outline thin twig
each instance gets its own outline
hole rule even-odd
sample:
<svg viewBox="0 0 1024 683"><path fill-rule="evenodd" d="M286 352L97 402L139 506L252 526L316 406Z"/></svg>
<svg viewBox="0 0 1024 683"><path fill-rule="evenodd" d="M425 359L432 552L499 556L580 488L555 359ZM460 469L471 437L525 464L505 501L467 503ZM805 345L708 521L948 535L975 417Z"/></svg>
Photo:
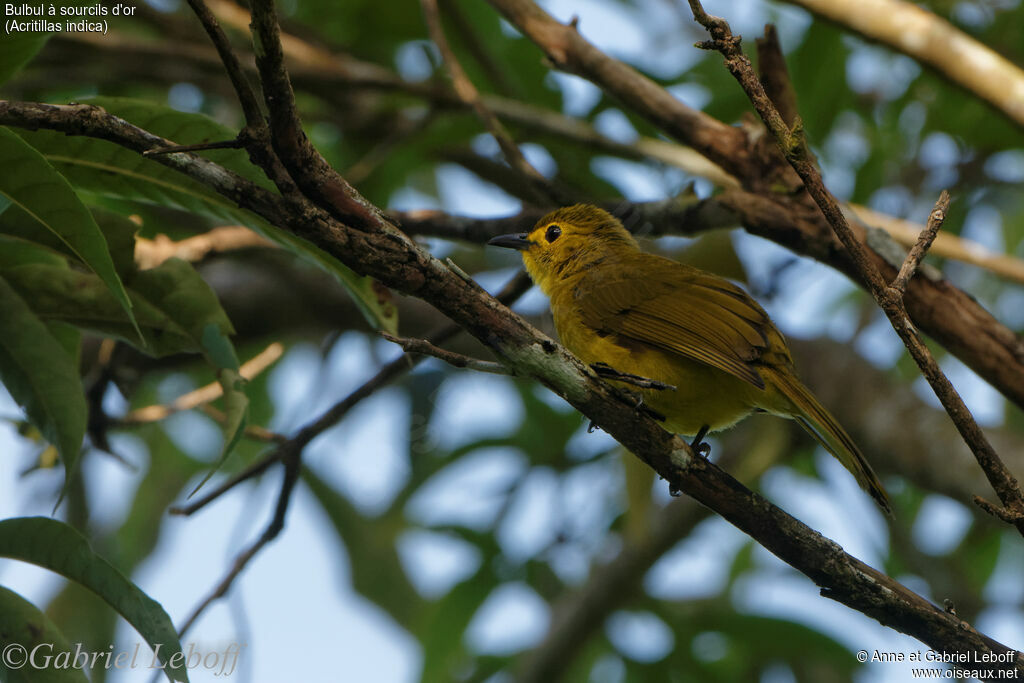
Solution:
<svg viewBox="0 0 1024 683"><path fill-rule="evenodd" d="M287 444L304 446L315 437L338 422L357 404L400 375L414 368L424 357L405 354L386 365L374 376L298 431ZM286 450L283 444L214 489L201 498L187 505L171 508L170 513L180 515L192 515L236 486L264 472L283 457ZM495 298L509 306L533 285L526 272L520 272L505 285ZM460 326L450 323L428 337L433 345L444 343L462 331Z"/></svg>
<svg viewBox="0 0 1024 683"><path fill-rule="evenodd" d="M507 367L499 363L477 359L441 348L425 339L401 338L382 331L381 336L388 340L401 346L406 353L429 356L437 358L455 367L493 374L516 376ZM616 381L645 389L664 390L675 390L677 387L656 380L625 372L619 371L604 363L595 363L590 366L601 379Z"/></svg>
<svg viewBox="0 0 1024 683"><path fill-rule="evenodd" d="M186 505L178 506L173 506L168 509L169 514L180 516L190 516L243 482L260 475L281 459L280 449L274 449L273 451L226 480L199 498Z"/></svg>
<svg viewBox="0 0 1024 683"><path fill-rule="evenodd" d="M168 404L156 404L133 410L120 420L113 423L119 426L129 426L149 423L165 419L175 413L196 408L215 400L223 394L223 388L218 382L213 382L178 397ZM281 344L275 341L258 354L241 365L239 372L244 379L250 380L264 371L282 356L285 347Z"/></svg>
<svg viewBox="0 0 1024 683"><path fill-rule="evenodd" d="M725 59L726 66L742 87L760 116L775 138L784 156L803 181L805 187L844 246L861 277L884 312L974 455L1003 504L1015 515L1021 515L1015 525L1024 535L1024 497L1016 479L997 455L961 398L940 368L908 316L902 293L888 287L880 272L850 228L836 200L824 185L816 165L808 149L800 120L796 120L792 128L787 126L767 95L726 20L706 14L699 0L688 0L696 20L708 30L713 39L699 46L719 51Z"/></svg>
<svg viewBox="0 0 1024 683"><path fill-rule="evenodd" d="M266 127L256 94L246 77L243 68L228 39L216 18L206 5L203 0L188 0L190 6L202 24L218 53L238 98L245 117L247 127L255 131Z"/></svg>
<svg viewBox="0 0 1024 683"><path fill-rule="evenodd" d="M977 506L990 515L1002 520L1006 523L1016 525L1022 521L1022 515L1015 512L994 504L980 496L975 495L972 500Z"/></svg>
<svg viewBox="0 0 1024 683"><path fill-rule="evenodd" d="M485 105L478 91L466 74L445 36L438 9L436 0L421 0L425 20L432 40L440 52L451 79L456 95L467 105L471 107L490 133L494 137L510 165L529 180L531 189L539 202L544 204L554 200L556 204L567 204L573 202L565 198L554 196L554 186L526 160L518 146L500 121L490 108Z"/></svg>
<svg viewBox="0 0 1024 683"><path fill-rule="evenodd" d="M390 341L401 346L406 353L433 357L441 360L454 367L474 370L491 374L506 375L512 374L506 367L497 362L478 359L441 348L425 339L401 338L382 331L381 336Z"/></svg>
<svg viewBox="0 0 1024 683"><path fill-rule="evenodd" d="M916 243L908 254L897 275L890 286L902 297L910 280L917 271L920 263L931 246L941 228L949 208L950 198L948 191L942 190L933 210L929 216L925 229L921 233Z"/></svg>
<svg viewBox="0 0 1024 683"><path fill-rule="evenodd" d="M204 611L213 603L227 594L234 582L255 556L268 544L277 537L283 528L292 492L300 474L302 447L294 446L284 446L281 458L285 464L282 485L273 517L259 539L237 556L231 568L213 591L203 600L196 607L179 629L179 638L184 636Z"/></svg>
<svg viewBox="0 0 1024 683"><path fill-rule="evenodd" d="M216 149L240 149L245 147L246 143L240 138L237 137L230 140L219 141L186 145L179 145L150 149L143 152L143 156L153 156L167 154L186 152L192 152Z"/></svg>

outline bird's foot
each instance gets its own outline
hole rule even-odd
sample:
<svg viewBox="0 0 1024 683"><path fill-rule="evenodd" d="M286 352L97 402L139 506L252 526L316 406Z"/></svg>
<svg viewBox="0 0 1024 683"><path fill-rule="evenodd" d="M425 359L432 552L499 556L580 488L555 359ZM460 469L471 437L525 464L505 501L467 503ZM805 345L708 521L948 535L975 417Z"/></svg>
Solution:
<svg viewBox="0 0 1024 683"><path fill-rule="evenodd" d="M691 450L700 457L706 459L710 456L711 450L711 445L703 441L709 430L709 425L703 425L698 431L690 445Z"/></svg>
<svg viewBox="0 0 1024 683"><path fill-rule="evenodd" d="M617 370L605 363L601 362L596 362L590 365L591 369L600 377L607 380L612 380L635 386L643 389L666 390L675 390L676 387L657 380Z"/></svg>

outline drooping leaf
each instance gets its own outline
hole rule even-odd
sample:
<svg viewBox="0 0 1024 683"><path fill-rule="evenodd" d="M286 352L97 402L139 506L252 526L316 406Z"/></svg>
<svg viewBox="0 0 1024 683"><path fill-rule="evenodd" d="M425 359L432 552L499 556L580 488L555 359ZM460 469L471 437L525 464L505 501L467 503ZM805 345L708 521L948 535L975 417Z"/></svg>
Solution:
<svg viewBox="0 0 1024 683"><path fill-rule="evenodd" d="M5 656L0 659L0 679L7 683L89 683L81 668L54 666L33 666L28 658L35 653L34 662L52 662L54 658L64 653L70 658L73 650L60 630L34 605L13 591L0 586L0 650Z"/></svg>
<svg viewBox="0 0 1024 683"><path fill-rule="evenodd" d="M44 319L61 321L137 344L133 328L116 302L99 278L92 274L44 264L32 263L2 270L7 283L26 301L31 301L31 310ZM136 318L146 344L145 352L156 357L185 352L200 352L201 346L173 316L173 311L162 311L158 303L151 302L140 292L132 290L130 294L134 303Z"/></svg>
<svg viewBox="0 0 1024 683"><path fill-rule="evenodd" d="M140 227L130 219L122 214L100 208L92 208L93 216L107 240L114 265L119 274L125 282L132 277L137 269L134 258L136 235Z"/></svg>
<svg viewBox="0 0 1024 683"><path fill-rule="evenodd" d="M214 293L189 264L179 259L169 259L158 267L140 272L132 281L132 291L138 291L183 327L211 365L217 369L217 377L223 391L226 420L224 427L224 443L215 465L193 492L197 490L219 469L241 437L247 421L248 400L244 391L244 381L238 372L239 364L234 348L229 339L233 329Z"/></svg>
<svg viewBox="0 0 1024 683"><path fill-rule="evenodd" d="M184 353L201 353L215 371L223 390L226 410L225 439L218 465L225 459L244 431L248 404L236 354L229 338L234 329L209 286L189 264L178 259L169 259L158 267L140 272L132 278L128 291L136 311L137 328L145 341L144 351L156 356ZM110 335L134 343L134 330L108 291L95 275L52 265L36 263L0 270L15 294L31 299L30 315L37 315L48 321L62 322Z"/></svg>
<svg viewBox="0 0 1024 683"><path fill-rule="evenodd" d="M29 420L58 451L65 468L64 493L75 473L87 422L87 407L78 371L78 358L70 356L66 348L4 277L0 274L0 378L12 396L25 411ZM61 267L41 266L60 272L71 272ZM103 292L110 296L105 286Z"/></svg>
<svg viewBox="0 0 1024 683"><path fill-rule="evenodd" d="M225 415L224 430L225 438L220 455L204 477L193 489L189 495L194 495L223 465L241 438L248 420L248 399L243 389L244 385L244 378L235 370L225 368L218 371L218 380L223 390L223 397L225 409Z"/></svg>
<svg viewBox="0 0 1024 683"><path fill-rule="evenodd" d="M153 423L142 425L133 431L134 435L145 441L150 455L145 475L136 490L124 524L107 539L94 539L93 545L104 549L104 556L126 576L131 576L137 566L152 554L164 532L168 506L181 496L183 487L209 465L185 455L167 435L163 425ZM69 581L46 607L46 612L54 622L60 624L66 637L90 650L102 651L115 641L117 615L96 595L79 584ZM93 683L104 681L104 671L93 671ZM134 405L149 404L157 398L151 395Z"/></svg>
<svg viewBox="0 0 1024 683"><path fill-rule="evenodd" d="M134 323L130 302L115 268L104 236L91 214L78 197L66 179L35 149L5 127L0 129L0 191L13 205L26 213L38 224L36 229L57 235L79 260L99 276L125 311L130 322Z"/></svg>
<svg viewBox="0 0 1024 683"><path fill-rule="evenodd" d="M31 563L55 572L90 589L105 601L127 620L155 651L169 680L188 682L188 677L176 631L170 618L159 604L143 592L108 562L92 550L87 539L76 530L63 522L42 517L8 519L0 521L0 556Z"/></svg>

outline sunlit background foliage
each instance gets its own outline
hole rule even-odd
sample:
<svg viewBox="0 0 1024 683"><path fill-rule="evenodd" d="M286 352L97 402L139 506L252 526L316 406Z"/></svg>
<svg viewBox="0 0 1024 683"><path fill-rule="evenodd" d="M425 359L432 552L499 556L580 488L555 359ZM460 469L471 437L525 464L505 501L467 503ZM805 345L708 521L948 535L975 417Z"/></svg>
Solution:
<svg viewBox="0 0 1024 683"><path fill-rule="evenodd" d="M900 664L857 664L856 650L914 651L926 648L818 595L813 585L731 527L689 501L672 499L660 483L556 397L534 383L456 370L430 360L363 402L309 446L287 528L183 641L248 644L241 681L505 680L543 641L560 608L588 595L597 616L565 652L567 681L899 681L909 676ZM857 423L873 404L910 400L923 415L935 405L879 311L843 277L740 230L693 240L671 237L645 244L745 281L796 345L799 367L862 444L896 499L897 518L888 525L843 470L790 425L759 416L712 441L715 455L737 476L854 554L935 601L953 600L961 617L1010 646L1024 646L1021 541L968 505L920 486L869 435L901 426ZM1024 258L1024 135L1001 115L912 61L782 2L707 2L751 43L768 21L778 25L807 130L830 187L839 197L921 223L941 188L951 188L955 200L945 228L995 251ZM504 216L518 212L522 186L501 162L497 146L471 113L424 94L446 82L416 0L286 0L278 4L286 31L350 60L376 64L408 85L369 88L308 68L293 74L303 120L317 148L372 202L389 209L437 208L463 216ZM56 514L86 532L95 546L181 622L270 518L280 480L276 468L190 518L167 516L168 505L182 502L220 452L221 428L202 412L182 412L156 424L111 431L112 456L92 449L83 456L82 479ZM248 385L252 422L287 435L372 376L398 350L371 333L339 285L301 260L276 251L255 249L209 257L195 265L218 294L238 332L235 343L243 360L277 339L288 344L283 359ZM7 98L56 102L100 96L128 97L204 114L235 130L242 120L223 71L191 53L207 40L183 2L154 0L101 36L58 36L0 92ZM542 1L560 21L579 15L581 32L605 51L638 67L689 104L732 124L747 116L748 103L717 57L692 47L702 36L683 3L667 0ZM586 81L547 70L537 49L481 1L442 2L450 39L478 88L583 120L625 145L658 131ZM520 124L509 123L528 158L552 180L592 199L641 201L714 192L711 183L657 162L627 158ZM85 591L41 571L7 561L0 563L0 581L45 609L72 642L129 647L138 637ZM50 513L64 477L60 468L38 467L42 445L20 433L18 407L3 400L0 517ZM102 404L111 416L176 397L213 379L208 369L177 358L155 363L128 356ZM1024 63L1024 10L1018 0L942 1L923 4L1019 65ZM232 221L167 197L108 197L97 174L87 204L138 216L141 236L180 239ZM1024 289L980 268L934 259L945 275L1016 331L1024 327ZM1021 452L1024 440L1022 415L955 360L943 362L980 421ZM449 257L493 291L514 274L514 258L469 244L426 239L433 253ZM442 321L420 304L402 301L398 325L404 334L421 336ZM214 481L241 469L267 448L244 440ZM515 308L550 329L543 298L532 291ZM623 583L586 593L626 557L635 560ZM907 436L907 451L927 449ZM652 542L660 524L675 525Z"/></svg>

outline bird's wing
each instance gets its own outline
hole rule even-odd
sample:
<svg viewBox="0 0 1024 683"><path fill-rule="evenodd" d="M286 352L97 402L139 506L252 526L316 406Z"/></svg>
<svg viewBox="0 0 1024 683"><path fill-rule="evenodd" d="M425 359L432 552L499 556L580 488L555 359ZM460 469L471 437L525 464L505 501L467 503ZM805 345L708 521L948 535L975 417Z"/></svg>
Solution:
<svg viewBox="0 0 1024 683"><path fill-rule="evenodd" d="M659 258L643 263L643 267L627 275L602 276L598 273L578 283L574 299L583 323L603 335L612 335L642 342L718 368L763 389L765 384L753 365L768 347L772 324L763 310L744 292L724 279Z"/></svg>

